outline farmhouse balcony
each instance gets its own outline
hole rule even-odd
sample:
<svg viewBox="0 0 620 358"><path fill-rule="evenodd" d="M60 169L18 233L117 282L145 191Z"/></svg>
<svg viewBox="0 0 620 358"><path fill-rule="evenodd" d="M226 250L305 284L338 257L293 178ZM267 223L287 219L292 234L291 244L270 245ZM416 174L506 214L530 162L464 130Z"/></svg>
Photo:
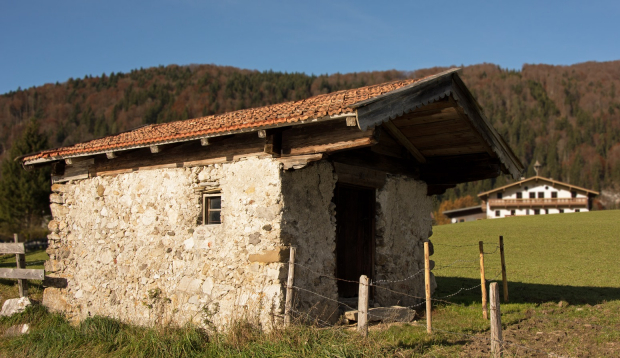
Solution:
<svg viewBox="0 0 620 358"><path fill-rule="evenodd" d="M518 208L525 207L529 208L534 207L553 208L562 207L566 207L570 208L575 207L588 207L588 198L524 198L522 199L490 199L489 204L490 208L502 207L503 208L511 207Z"/></svg>

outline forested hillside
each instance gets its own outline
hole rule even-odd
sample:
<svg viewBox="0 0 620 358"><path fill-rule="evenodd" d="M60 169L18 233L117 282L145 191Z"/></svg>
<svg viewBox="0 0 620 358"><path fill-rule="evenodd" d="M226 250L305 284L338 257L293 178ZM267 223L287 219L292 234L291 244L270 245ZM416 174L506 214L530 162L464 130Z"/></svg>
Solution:
<svg viewBox="0 0 620 358"><path fill-rule="evenodd" d="M136 70L126 73L112 73L69 80L65 82L18 90L0 96L0 156L6 157L11 144L18 138L31 117L36 119L50 147L66 145L134 128L144 124L159 123L299 99L323 93L410 77L422 77L445 69L436 68L407 72L400 71L372 72L315 76L296 73L262 72L210 65L171 66ZM521 71L504 70L491 63L465 67L462 73L464 80L477 98L495 127L501 133L528 168L526 175L533 175L532 165L537 160L544 164L541 175L598 190L620 191L620 92L620 61L601 63L584 63L571 66L525 65ZM491 188L496 183L489 180L461 185L445 194L444 198L455 198ZM498 178L501 184L507 179Z"/></svg>

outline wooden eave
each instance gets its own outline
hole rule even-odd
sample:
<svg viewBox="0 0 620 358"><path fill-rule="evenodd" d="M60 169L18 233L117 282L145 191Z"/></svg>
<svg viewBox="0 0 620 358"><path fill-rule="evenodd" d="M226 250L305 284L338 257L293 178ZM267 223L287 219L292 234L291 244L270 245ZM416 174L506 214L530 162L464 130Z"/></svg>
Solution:
<svg viewBox="0 0 620 358"><path fill-rule="evenodd" d="M536 176L525 179L497 188L478 194L478 197L485 201L489 196L489 195L500 191L504 192L506 189L518 186L522 186L530 182L536 182L541 181L547 183L551 186L556 188L561 187L566 189L570 191L576 191L586 195L589 197L593 197L599 195L599 192L598 192L581 187L558 181L549 178L545 178L540 176Z"/></svg>
<svg viewBox="0 0 620 358"><path fill-rule="evenodd" d="M523 169L523 165L484 115L479 105L459 77L457 70L452 70L377 97L354 105L357 111L358 124L361 130L380 127L396 142L405 147L410 155L420 165L420 178L431 185L449 187L464 182L496 177L503 172L519 179Z"/></svg>
<svg viewBox="0 0 620 358"><path fill-rule="evenodd" d="M338 172L353 182L362 177L372 178L373 185L381 185L380 177L387 173L404 175L423 180L429 184L428 195L438 194L459 183L496 177L503 172L518 178L524 167L501 137L490 125L479 106L454 69L373 98L350 106L350 110L340 115L313 119L288 125L273 125L203 136L138 144L128 147L42 159L23 163L26 167L53 162L53 181L64 181L103 175L111 175L145 169L187 167L228 162L251 156L265 156L279 159L287 170L302 168L310 162L326 158L337 164ZM352 168L365 168L362 173Z"/></svg>

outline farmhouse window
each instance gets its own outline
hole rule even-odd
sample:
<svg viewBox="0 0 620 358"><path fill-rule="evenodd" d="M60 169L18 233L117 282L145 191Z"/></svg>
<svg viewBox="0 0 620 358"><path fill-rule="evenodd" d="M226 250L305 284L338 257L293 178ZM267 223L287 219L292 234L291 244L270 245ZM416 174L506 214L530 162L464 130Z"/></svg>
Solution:
<svg viewBox="0 0 620 358"><path fill-rule="evenodd" d="M496 217L500 217L500 212L501 211L497 210L496 209L495 214Z"/></svg>
<svg viewBox="0 0 620 358"><path fill-rule="evenodd" d="M549 214L549 209L545 209L545 214Z"/></svg>
<svg viewBox="0 0 620 358"><path fill-rule="evenodd" d="M576 198L577 196L577 192L575 191L571 191L572 198Z"/></svg>
<svg viewBox="0 0 620 358"><path fill-rule="evenodd" d="M546 193L543 192L538 192L538 198L544 198L545 196L544 194Z"/></svg>
<svg viewBox="0 0 620 358"><path fill-rule="evenodd" d="M203 194L203 223L209 225L217 224L221 224L221 194Z"/></svg>
<svg viewBox="0 0 620 358"><path fill-rule="evenodd" d="M502 197L502 193L497 193L497 199L502 199L503 195Z"/></svg>
<svg viewBox="0 0 620 358"><path fill-rule="evenodd" d="M580 212L580 209L575 209L574 213L575 212Z"/></svg>
<svg viewBox="0 0 620 358"><path fill-rule="evenodd" d="M539 215L540 213L540 209L534 209L534 215Z"/></svg>
<svg viewBox="0 0 620 358"><path fill-rule="evenodd" d="M513 217L516 213L516 210L511 210L511 214Z"/></svg>
<svg viewBox="0 0 620 358"><path fill-rule="evenodd" d="M559 213L564 213L564 209L559 209Z"/></svg>
<svg viewBox="0 0 620 358"><path fill-rule="evenodd" d="M529 198L531 199L535 199L536 197L536 193L534 192L530 192L529 194Z"/></svg>
<svg viewBox="0 0 620 358"><path fill-rule="evenodd" d="M516 195L517 199L522 199L522 194L521 192L517 192Z"/></svg>
<svg viewBox="0 0 620 358"><path fill-rule="evenodd" d="M557 192L552 192L551 195L552 198L557 198Z"/></svg>

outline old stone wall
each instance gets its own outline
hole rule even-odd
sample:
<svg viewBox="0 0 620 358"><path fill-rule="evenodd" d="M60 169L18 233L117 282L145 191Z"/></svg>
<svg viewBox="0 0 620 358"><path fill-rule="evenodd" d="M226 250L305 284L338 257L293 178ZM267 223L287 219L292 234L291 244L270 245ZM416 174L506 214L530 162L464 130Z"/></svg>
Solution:
<svg viewBox="0 0 620 358"><path fill-rule="evenodd" d="M296 246L296 262L300 264L295 268L295 285L309 291L296 291L295 309L328 322L335 322L339 316L337 303L308 292L311 291L334 300L338 299L336 282L330 278L334 276L336 265L336 230L335 205L332 200L337 179L332 164L326 161L321 161L299 170L287 171L282 174L282 190L285 209L284 211L281 230L284 244Z"/></svg>
<svg viewBox="0 0 620 358"><path fill-rule="evenodd" d="M385 185L377 191L376 239L375 280L379 285L414 296L425 297L424 286L424 268L424 243L432 233L432 223L430 215L432 211L432 202L431 197L427 196L427 187L426 183L401 176L388 175ZM416 298L395 294L377 287L374 292L374 301L382 306L395 305L410 306L421 302ZM436 286L434 278L431 273L433 291ZM419 274L412 279L404 280L415 273ZM389 282L380 282L385 279Z"/></svg>
<svg viewBox="0 0 620 358"><path fill-rule="evenodd" d="M104 315L118 318L124 321L143 325L193 322L203 324L205 319L220 327L233 320L247 318L268 326L273 323L273 314L283 312L283 285L287 271L278 256L281 250L280 229L282 217L282 198L280 163L272 159L252 158L228 164L189 168L145 170L114 176L96 177L54 186L51 201L53 220L50 224L49 247L50 260L45 264L48 275L66 278L67 288L46 288L43 303L53 309L65 311L71 317L78 320L93 315ZM222 204L222 225L199 225L197 218L201 216L200 188L221 188Z"/></svg>

